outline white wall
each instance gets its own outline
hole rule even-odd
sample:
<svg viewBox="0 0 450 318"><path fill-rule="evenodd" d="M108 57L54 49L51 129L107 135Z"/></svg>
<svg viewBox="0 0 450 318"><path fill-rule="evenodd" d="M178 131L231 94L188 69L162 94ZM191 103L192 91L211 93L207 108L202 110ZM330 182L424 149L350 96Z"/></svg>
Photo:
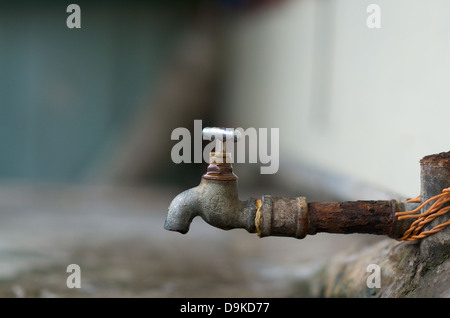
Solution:
<svg viewBox="0 0 450 318"><path fill-rule="evenodd" d="M419 160L426 155L450 150L450 0L356 1L352 0L310 1L286 1L269 9L248 14L231 21L227 36L229 64L224 115L234 118L241 127L280 127L280 159L289 158L354 178L408 196L416 196L420 190L420 175ZM367 7L371 2L381 6L381 29L367 29Z"/></svg>

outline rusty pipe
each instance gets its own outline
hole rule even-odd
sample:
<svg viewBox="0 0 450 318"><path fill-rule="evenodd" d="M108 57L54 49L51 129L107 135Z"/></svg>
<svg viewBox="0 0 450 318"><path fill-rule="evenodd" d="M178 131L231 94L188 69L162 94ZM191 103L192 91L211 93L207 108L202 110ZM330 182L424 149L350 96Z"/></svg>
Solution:
<svg viewBox="0 0 450 318"><path fill-rule="evenodd" d="M421 202L425 202L430 198L442 193L442 189L450 187L450 151L423 157L420 161L421 173ZM445 229L421 240L420 251L421 258L429 264L439 264L450 255L450 226L447 226ZM424 230L430 230L437 225L448 221L450 217L450 212L438 217L429 224L425 226ZM431 202L422 209L421 213L425 213L429 209L433 202Z"/></svg>
<svg viewBox="0 0 450 318"><path fill-rule="evenodd" d="M407 204L395 200L387 201L324 202L313 202L307 203L306 198L302 197L287 198L264 195L261 199L251 198L245 201L239 201L237 176L233 173L231 163L227 162L227 155L223 153L211 153L209 166L206 173L202 177L201 184L180 194L171 202L165 224L165 229L182 233L187 233L193 218L199 216L211 225L224 230L235 228L243 228L252 233L257 232L260 237L273 236L279 236L292 237L300 239L320 232L337 233L366 233L380 235L386 235L392 238L399 238L409 226L412 220L398 220L394 213L408 209Z"/></svg>
<svg viewBox="0 0 450 318"><path fill-rule="evenodd" d="M320 232L345 234L356 233L363 233L388 236L392 238L399 238L409 226L412 221L408 220L398 221L394 213L411 208L404 203L394 200L339 202L313 202L307 203L306 198L302 197L288 198L265 195L262 200L262 208L257 213L257 231L260 237L271 236L282 236L293 237L301 239L308 235L313 235Z"/></svg>

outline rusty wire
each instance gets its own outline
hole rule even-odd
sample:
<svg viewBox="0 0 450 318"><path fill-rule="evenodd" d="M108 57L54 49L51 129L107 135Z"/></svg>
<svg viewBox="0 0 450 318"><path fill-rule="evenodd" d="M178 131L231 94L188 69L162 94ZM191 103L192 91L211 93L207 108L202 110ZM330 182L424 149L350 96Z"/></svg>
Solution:
<svg viewBox="0 0 450 318"><path fill-rule="evenodd" d="M397 212L396 215L399 220L404 219L417 218L417 220L413 222L408 230L406 230L402 237L397 240L413 241L424 238L443 229L450 224L450 220L447 221L436 226L430 230L419 232L426 224L432 221L437 217L450 211L450 206L442 207L445 203L450 202L450 187L442 190L441 194L432 197L421 204L414 210L403 212ZM435 201L427 211L423 213L415 214L418 212L426 205L433 201ZM413 202L418 203L422 202L419 196L406 202Z"/></svg>

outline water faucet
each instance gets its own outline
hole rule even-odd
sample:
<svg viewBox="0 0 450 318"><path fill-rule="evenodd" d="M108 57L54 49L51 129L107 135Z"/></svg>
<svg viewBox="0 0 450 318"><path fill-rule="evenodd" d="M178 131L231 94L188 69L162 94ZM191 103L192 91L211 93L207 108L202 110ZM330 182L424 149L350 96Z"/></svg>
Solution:
<svg viewBox="0 0 450 318"><path fill-rule="evenodd" d="M243 228L251 233L255 233L255 217L257 200L251 197L246 201L240 201L238 195L238 178L233 172L231 163L231 154L226 152L226 140L238 141L241 137L239 131L232 131L221 128L204 128L202 132L203 138L211 141L216 140L216 145L215 152L210 153L208 170L202 177L201 183L197 187L184 191L174 198L169 207L169 211L165 223L165 229L179 232L184 234L188 232L192 219L197 216L201 216L206 222L213 226L226 230L237 228Z"/></svg>
<svg viewBox="0 0 450 318"><path fill-rule="evenodd" d="M210 225L225 230L240 228L246 229L250 233L258 233L259 237L274 236L292 237L300 239L320 232L337 233L367 233L381 235L386 235L392 238L399 238L410 226L411 220L398 220L394 213L413 208L408 204L394 200L341 202L307 202L306 197L277 197L269 195L264 195L260 198L250 198L245 201L240 201L238 193L238 178L233 172L230 153L226 152L226 140L238 141L241 137L238 131L222 128L204 128L202 132L205 139L216 140L216 151L210 153L209 165L198 186L185 191L176 196L170 204L164 227L167 230L179 232L183 234L187 233L194 217L199 216Z"/></svg>

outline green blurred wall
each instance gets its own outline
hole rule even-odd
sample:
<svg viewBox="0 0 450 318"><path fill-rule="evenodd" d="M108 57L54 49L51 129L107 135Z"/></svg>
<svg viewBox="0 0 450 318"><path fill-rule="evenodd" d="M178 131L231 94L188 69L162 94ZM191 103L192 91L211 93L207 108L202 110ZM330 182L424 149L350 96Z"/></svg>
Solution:
<svg viewBox="0 0 450 318"><path fill-rule="evenodd" d="M56 1L45 1L37 3L29 1L1 1L0 6L0 179L5 178L48 181L79 181L101 151L110 145L115 136L122 133L133 113L151 95L166 58L177 36L189 20L190 7L178 1L167 6L157 2L118 2L98 1L76 2L81 8L81 29L68 29L66 25L67 5L74 2Z"/></svg>

